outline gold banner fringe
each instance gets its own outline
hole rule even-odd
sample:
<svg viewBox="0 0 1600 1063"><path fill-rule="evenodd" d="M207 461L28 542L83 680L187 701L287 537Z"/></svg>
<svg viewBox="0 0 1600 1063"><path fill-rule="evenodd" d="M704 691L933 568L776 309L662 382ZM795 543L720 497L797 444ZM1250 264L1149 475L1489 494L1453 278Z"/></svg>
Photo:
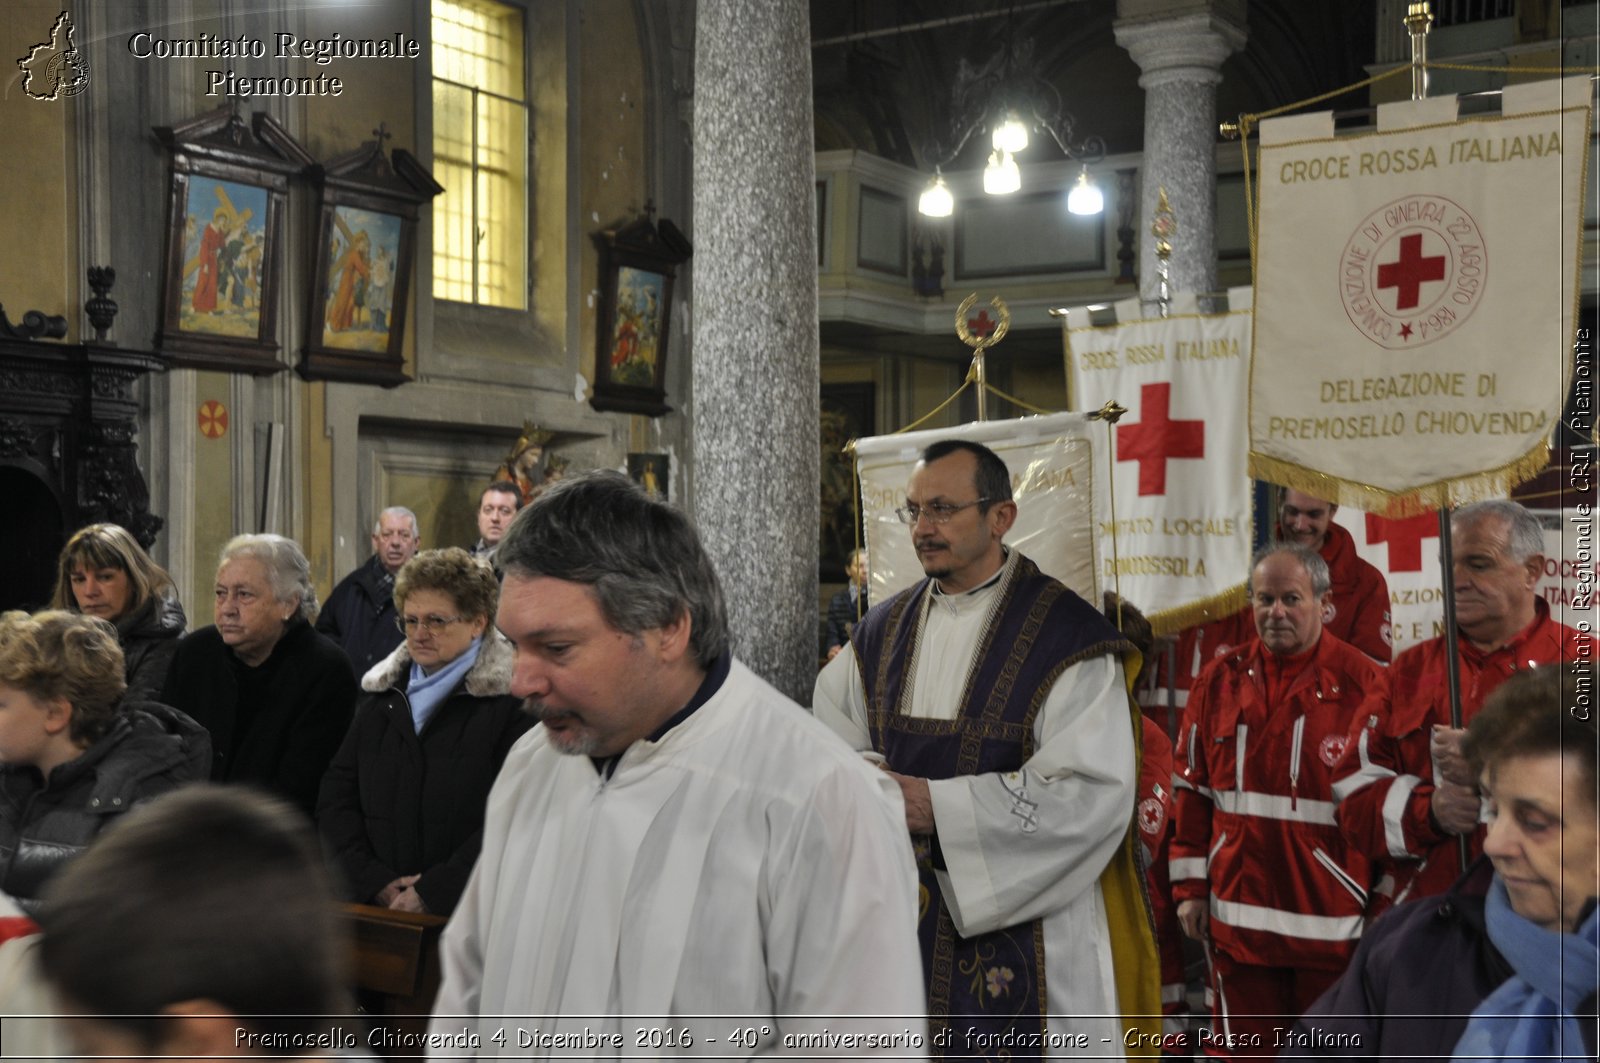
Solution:
<svg viewBox="0 0 1600 1063"><path fill-rule="evenodd" d="M1390 519L1400 519L1467 502L1508 496L1512 488L1534 477L1548 465L1550 453L1549 442L1541 441L1536 447L1518 459L1496 468L1446 479L1401 491L1393 491L1328 475L1285 460L1250 451L1247 471L1253 477Z"/></svg>
<svg viewBox="0 0 1600 1063"><path fill-rule="evenodd" d="M1172 609L1148 614L1148 619L1156 636L1163 637L1200 624L1230 616L1244 608L1248 603L1247 584L1242 583L1227 589L1215 596Z"/></svg>

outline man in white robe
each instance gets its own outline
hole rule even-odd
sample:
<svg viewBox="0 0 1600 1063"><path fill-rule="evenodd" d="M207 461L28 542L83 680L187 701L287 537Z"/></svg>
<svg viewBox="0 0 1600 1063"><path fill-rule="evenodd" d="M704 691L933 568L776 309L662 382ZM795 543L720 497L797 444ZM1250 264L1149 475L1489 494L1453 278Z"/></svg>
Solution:
<svg viewBox="0 0 1600 1063"><path fill-rule="evenodd" d="M814 712L856 749L880 761L904 792L907 831L918 840L925 886L936 899L923 923L932 1032L949 1029L948 1056L992 1054L996 1036L1028 1034L1012 1047L1013 1056L1119 1055L1127 1042L1121 1013L1159 1009L1152 945L1147 972L1131 972L1150 982L1139 1002L1119 999L1112 941L1149 929L1131 924L1126 884L1118 878L1110 905L1101 879L1131 852L1129 831L1137 773L1134 725L1120 656L1128 647L1096 611L1001 542L1017 515L1004 462L986 447L960 440L930 446L913 474L902 512L929 580L875 607L816 681ZM1048 1051L1027 1050L1044 1014ZM971 1026L974 1013L993 1012L994 1026ZM1012 961L1038 966L1035 985ZM1002 747L993 757L976 753L990 742Z"/></svg>
<svg viewBox="0 0 1600 1063"><path fill-rule="evenodd" d="M681 1055L854 1054L918 1058L928 1052L916 933L916 874L897 788L806 713L732 659L718 581L687 519L616 474L597 473L552 487L520 514L498 549L505 579L496 623L517 648L512 688L543 722L512 748L488 801L482 853L441 945L444 980L432 1023L439 1055L676 1057Z"/></svg>

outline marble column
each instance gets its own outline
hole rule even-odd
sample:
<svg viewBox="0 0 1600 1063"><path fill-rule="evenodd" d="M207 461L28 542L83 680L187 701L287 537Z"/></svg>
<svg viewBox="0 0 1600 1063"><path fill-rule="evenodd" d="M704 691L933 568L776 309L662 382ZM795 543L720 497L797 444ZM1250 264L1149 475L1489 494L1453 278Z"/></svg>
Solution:
<svg viewBox="0 0 1600 1063"><path fill-rule="evenodd" d="M819 361L814 142L809 18L806 0L700 0L697 10L693 116L693 312L691 417L694 463L693 515L722 581L736 654L766 680L803 704L809 704L818 652Z"/></svg>
<svg viewBox="0 0 1600 1063"><path fill-rule="evenodd" d="M1161 188L1165 188L1179 227L1170 261L1171 291L1199 293L1216 291L1215 212L1217 121L1215 87L1221 80L1221 63L1245 42L1242 5L1120 0L1119 16L1138 8L1138 17L1121 17L1114 25L1116 42L1129 52L1142 71L1139 83L1145 90L1144 161L1141 180L1141 206L1138 230L1140 297L1148 302L1156 298L1159 284L1150 225ZM1215 9L1225 7L1241 9L1234 18Z"/></svg>

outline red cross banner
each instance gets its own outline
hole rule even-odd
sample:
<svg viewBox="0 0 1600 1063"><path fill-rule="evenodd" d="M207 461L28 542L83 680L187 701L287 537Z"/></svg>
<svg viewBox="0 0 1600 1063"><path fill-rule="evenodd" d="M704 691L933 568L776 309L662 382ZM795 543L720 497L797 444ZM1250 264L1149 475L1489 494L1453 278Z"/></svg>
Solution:
<svg viewBox="0 0 1600 1063"><path fill-rule="evenodd" d="M1444 631L1437 512L1429 511L1395 520L1341 506L1333 519L1350 531L1359 555L1384 573L1390 594L1391 640L1395 655L1418 643L1440 635ZM1593 511L1575 509L1539 511L1544 526L1545 552L1543 573L1535 587L1559 622L1592 632L1598 629L1594 593L1600 573L1593 547Z"/></svg>
<svg viewBox="0 0 1600 1063"><path fill-rule="evenodd" d="M1097 530L1102 583L1141 608L1160 634L1236 611L1243 603L1251 540L1251 484L1245 473L1246 436L1242 419L1236 415L1245 400L1250 348L1249 289L1230 293L1231 313L1213 315L1183 314L1098 327L1090 325L1088 310L1069 309L1064 327L1069 393L1074 409L1093 412L1111 400L1128 409L1113 429L1115 465L1109 501L1116 515Z"/></svg>
<svg viewBox="0 0 1600 1063"><path fill-rule="evenodd" d="M992 448L1008 466L1019 516L1005 541L1096 606L1100 590L1095 555L1096 529L1104 520L1105 424L1090 422L1081 414L1053 414L1046 416L973 423L950 429L936 429L857 440L856 452L869 572L869 601L882 601L924 577L911 540L911 530L899 520L895 509L904 505L907 485L921 451L936 440L966 438Z"/></svg>
<svg viewBox="0 0 1600 1063"><path fill-rule="evenodd" d="M1249 395L1250 471L1253 476L1363 509L1399 515L1504 494L1542 469L1570 380L1592 89L1586 77L1505 88L1500 114L1457 120L1455 97L1380 105L1376 131L1335 137L1331 113L1272 119L1261 124L1253 361Z"/></svg>

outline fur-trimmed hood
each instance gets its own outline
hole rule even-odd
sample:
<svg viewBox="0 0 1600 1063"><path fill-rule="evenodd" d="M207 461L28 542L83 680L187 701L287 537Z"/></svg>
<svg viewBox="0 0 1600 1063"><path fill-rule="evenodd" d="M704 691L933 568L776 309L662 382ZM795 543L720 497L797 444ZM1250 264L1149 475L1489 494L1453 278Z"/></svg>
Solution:
<svg viewBox="0 0 1600 1063"><path fill-rule="evenodd" d="M510 694L514 657L513 645L491 624L483 638L477 659L467 673L463 685L467 694L476 697L491 697ZM390 655L367 672L361 680L362 691L377 693L401 687L408 677L412 662L406 644L403 640Z"/></svg>

